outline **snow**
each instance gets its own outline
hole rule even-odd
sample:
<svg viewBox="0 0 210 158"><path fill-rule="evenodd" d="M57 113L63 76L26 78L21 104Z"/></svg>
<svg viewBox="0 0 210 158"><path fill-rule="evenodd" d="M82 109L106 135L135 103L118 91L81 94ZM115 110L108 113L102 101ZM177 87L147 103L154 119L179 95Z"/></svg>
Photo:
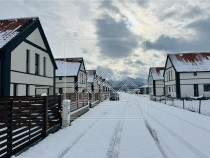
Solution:
<svg viewBox="0 0 210 158"><path fill-rule="evenodd" d="M113 157L126 158L130 157L135 158L161 158L162 156L149 132L145 125L144 119L144 114L141 110L140 112L138 106L139 103L135 100L127 98L124 93L120 93L120 101L105 101L101 103L97 106L91 109L85 114L78 119L72 122L71 126L60 130L54 134L50 135L36 145L30 148L25 152L16 157L21 158L36 158L40 157L49 158L70 158L68 157L77 158L103 158L101 157L109 158Z"/></svg>
<svg viewBox="0 0 210 158"><path fill-rule="evenodd" d="M33 17L29 18L22 18L6 19L1 19L0 22L0 49L2 48L10 41L19 34L22 32L18 29L20 28L26 24L26 23L30 21L28 20L34 20L32 21L39 19L36 17Z"/></svg>
<svg viewBox="0 0 210 158"><path fill-rule="evenodd" d="M1 48L5 45L12 39L17 35L20 33L16 31L17 29L21 27L22 26L18 26L16 29L12 30L7 30L3 32L0 32L0 48ZM4 36L7 35L7 37Z"/></svg>
<svg viewBox="0 0 210 158"><path fill-rule="evenodd" d="M71 126L50 135L42 141L25 152L16 157L21 158L36 158L40 157L49 158L67 158L71 157L76 158L99 158L103 157L108 158L141 158L156 158L160 157L175 158L206 158L210 156L210 125L209 127L210 117L202 115L157 102L151 101L147 95L135 95L123 93L120 93L120 101L104 101L73 122ZM152 133L153 137L149 134Z"/></svg>
<svg viewBox="0 0 210 158"><path fill-rule="evenodd" d="M87 82L94 82L94 75L87 75Z"/></svg>
<svg viewBox="0 0 210 158"><path fill-rule="evenodd" d="M149 85L144 85L139 88L147 88L148 86Z"/></svg>
<svg viewBox="0 0 210 158"><path fill-rule="evenodd" d="M146 113L146 119L150 127L154 130L156 134L161 147L168 157L175 158L206 158L210 156L210 125L209 127L210 117L209 117L195 113L170 106L160 103L148 100L150 99L146 97L145 102L147 108Z"/></svg>
<svg viewBox="0 0 210 158"><path fill-rule="evenodd" d="M186 53L181 55L179 54L170 54L169 57L171 60L177 72L187 72L204 71L210 71L210 53Z"/></svg>
<svg viewBox="0 0 210 158"><path fill-rule="evenodd" d="M151 69L153 80L163 80L164 79L163 75L164 71L164 67L153 67L149 68Z"/></svg>
<svg viewBox="0 0 210 158"><path fill-rule="evenodd" d="M192 112L197 112L198 114L199 110L199 105L200 101L198 100L184 100L184 109ZM201 100L201 109L200 113L204 115L210 116L210 100ZM179 108L183 109L183 100L176 99L175 98L173 102L172 100L168 100L167 99L166 104L169 105ZM160 101L164 104L165 102L165 100Z"/></svg>
<svg viewBox="0 0 210 158"><path fill-rule="evenodd" d="M77 76L78 70L79 72L80 64L82 63L78 62L70 62L58 61L57 59L56 64L58 68L56 71L56 76Z"/></svg>

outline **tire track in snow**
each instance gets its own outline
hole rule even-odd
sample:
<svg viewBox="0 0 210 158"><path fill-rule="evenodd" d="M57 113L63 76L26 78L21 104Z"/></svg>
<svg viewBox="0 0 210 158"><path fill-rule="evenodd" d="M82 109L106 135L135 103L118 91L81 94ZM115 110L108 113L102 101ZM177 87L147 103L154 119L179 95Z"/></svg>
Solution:
<svg viewBox="0 0 210 158"><path fill-rule="evenodd" d="M117 158L119 157L120 147L121 135L122 135L124 120L119 120L114 130L111 140L110 139L110 144L108 150L106 154L106 158ZM134 104L130 104L128 105L124 105L124 106L120 114L120 116L121 118L127 108L132 106Z"/></svg>
<svg viewBox="0 0 210 158"><path fill-rule="evenodd" d="M197 148L190 144L181 137L171 130L166 126L155 118L154 117L147 113L147 115L151 118L157 123L161 126L166 130L178 140L191 151L200 158L207 158L209 157L204 154L199 150Z"/></svg>
<svg viewBox="0 0 210 158"><path fill-rule="evenodd" d="M121 137L123 129L123 121L118 121L117 126L115 128L114 133L111 140L108 151L107 150L106 158L118 158L119 156L120 149L120 145Z"/></svg>
<svg viewBox="0 0 210 158"><path fill-rule="evenodd" d="M182 117L179 117L173 114L160 109L159 108L150 106L151 107L162 112L174 117L175 118L187 123L202 130L206 132L210 133L210 130L204 128L191 122L181 118Z"/></svg>
<svg viewBox="0 0 210 158"><path fill-rule="evenodd" d="M85 135L87 131L93 127L98 121L97 119L96 121L95 121L89 126L85 129L79 137L78 136L76 140L75 138L75 141L69 146L64 150L57 156L55 157L58 158L62 158L66 153L70 151L73 146ZM108 112L107 111L103 113L102 116L106 115Z"/></svg>

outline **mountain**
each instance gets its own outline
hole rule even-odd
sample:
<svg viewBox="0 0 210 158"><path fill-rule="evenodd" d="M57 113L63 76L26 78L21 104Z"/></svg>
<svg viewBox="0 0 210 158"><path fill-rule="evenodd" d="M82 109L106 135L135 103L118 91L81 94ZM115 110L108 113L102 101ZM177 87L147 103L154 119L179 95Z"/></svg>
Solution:
<svg viewBox="0 0 210 158"><path fill-rule="evenodd" d="M124 77L119 80L117 81L109 80L108 82L113 86L111 87L115 90L124 90L124 91L128 90L137 89L146 83L147 85L147 79L139 78Z"/></svg>

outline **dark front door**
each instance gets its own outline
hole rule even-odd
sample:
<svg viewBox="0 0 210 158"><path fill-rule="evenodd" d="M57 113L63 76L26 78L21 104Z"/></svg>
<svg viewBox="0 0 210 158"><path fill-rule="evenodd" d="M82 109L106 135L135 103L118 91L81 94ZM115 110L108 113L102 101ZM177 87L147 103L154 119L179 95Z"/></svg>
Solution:
<svg viewBox="0 0 210 158"><path fill-rule="evenodd" d="M63 88L59 88L59 93L62 94L63 92Z"/></svg>
<svg viewBox="0 0 210 158"><path fill-rule="evenodd" d="M194 95L195 97L199 96L198 85L199 84L194 84Z"/></svg>

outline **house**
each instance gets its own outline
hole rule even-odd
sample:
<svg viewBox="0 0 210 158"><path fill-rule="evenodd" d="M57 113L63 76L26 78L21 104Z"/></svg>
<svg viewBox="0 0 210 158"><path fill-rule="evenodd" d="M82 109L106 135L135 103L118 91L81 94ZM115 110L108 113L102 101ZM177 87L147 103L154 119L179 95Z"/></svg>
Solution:
<svg viewBox="0 0 210 158"><path fill-rule="evenodd" d="M164 95L164 80L163 75L164 71L164 67L151 67L149 70L149 74L148 78L149 86L148 84L149 88L149 94L153 96L160 96Z"/></svg>
<svg viewBox="0 0 210 158"><path fill-rule="evenodd" d="M92 92L95 93L99 92L98 83L96 72L96 70L86 70L87 80L87 92L92 93Z"/></svg>
<svg viewBox="0 0 210 158"><path fill-rule="evenodd" d="M29 96L40 94L43 92L50 94L55 94L55 71L57 68L53 55L42 27L38 17L32 18L26 18L8 19L0 20L0 96Z"/></svg>
<svg viewBox="0 0 210 158"><path fill-rule="evenodd" d="M207 97L210 97L210 53L181 53L177 54L168 54L167 57L165 65L164 77L165 85L165 91L166 95L173 97L180 98L185 98L191 96L195 96L195 97L203 95Z"/></svg>
<svg viewBox="0 0 210 158"><path fill-rule="evenodd" d="M59 58L55 59L57 64L58 68L56 71L56 93L61 93L59 94L66 93L72 93L79 92L79 93L88 91L87 90L87 82L85 65L82 57L78 57L80 58Z"/></svg>
<svg viewBox="0 0 210 158"><path fill-rule="evenodd" d="M149 94L149 86L148 85L144 85L140 87L140 94Z"/></svg>

